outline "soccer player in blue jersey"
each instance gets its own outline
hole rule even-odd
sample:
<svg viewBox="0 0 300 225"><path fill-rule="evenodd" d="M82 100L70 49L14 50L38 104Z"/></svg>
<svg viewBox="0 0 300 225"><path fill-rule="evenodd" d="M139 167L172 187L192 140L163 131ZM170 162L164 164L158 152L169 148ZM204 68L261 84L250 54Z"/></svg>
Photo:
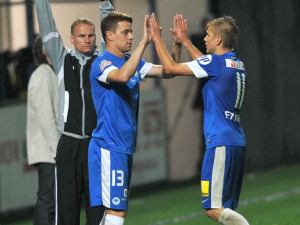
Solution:
<svg viewBox="0 0 300 225"><path fill-rule="evenodd" d="M150 21L150 29L153 40L155 44L157 53L163 65L165 73L175 75L186 75L195 76L200 79L205 79L206 81L202 91L204 100L204 131L207 147L204 159L201 177L202 201L202 205L209 217L225 225L245 225L249 224L243 216L234 211L237 206L241 189L243 176L243 167L245 155L245 147L246 143L240 120L240 113L245 91L246 79L246 72L242 61L236 58L236 54L233 50L237 42L239 34L239 30L233 18L227 16L210 21L207 25L206 30L207 34L204 39L208 55L204 55L195 48L187 38L187 21L183 19L181 15L177 15L177 25L173 33L188 51L193 59L193 61L185 63L178 63L174 62L166 50L165 46L160 34L161 29L154 14L152 14Z"/></svg>
<svg viewBox="0 0 300 225"><path fill-rule="evenodd" d="M106 44L106 51L96 58L92 65L90 76L92 95L97 115L97 126L93 133L89 148L89 173L91 206L104 206L106 209L106 215L101 221L100 225L123 225L128 205L128 197L132 166L132 154L135 152L138 123L137 125L139 97L139 82L147 77L155 77L164 78L163 69L161 65L155 65L148 63L141 59L143 52L151 40L149 28L150 17L145 15L144 24L143 36L137 47L131 55L125 53L131 50L133 40L132 19L129 15L114 11L102 20L101 25L102 34ZM178 45L173 45L172 51L175 59L180 55Z"/></svg>

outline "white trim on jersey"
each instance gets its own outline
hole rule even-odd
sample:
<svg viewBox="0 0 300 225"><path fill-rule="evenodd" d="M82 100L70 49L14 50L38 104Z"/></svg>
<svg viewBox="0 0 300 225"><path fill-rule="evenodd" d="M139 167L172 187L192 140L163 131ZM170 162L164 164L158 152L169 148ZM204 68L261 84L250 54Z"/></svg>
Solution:
<svg viewBox="0 0 300 225"><path fill-rule="evenodd" d="M103 205L108 208L110 208L110 174L111 170L110 168L111 166L110 151L109 151L105 149L101 148L101 166L102 188L102 195Z"/></svg>
<svg viewBox="0 0 300 225"><path fill-rule="evenodd" d="M198 78L201 78L208 77L208 75L204 69L200 66L197 60L195 60L190 62L184 63L193 71L194 75Z"/></svg>
<svg viewBox="0 0 300 225"><path fill-rule="evenodd" d="M145 63L143 67L142 67L140 71L140 75L143 82L146 78L146 76L149 71L153 66L153 64L151 63Z"/></svg>
<svg viewBox="0 0 300 225"><path fill-rule="evenodd" d="M108 80L107 82L107 77L110 72L117 69L120 69L115 66L111 66L109 67L108 68L104 70L103 74L99 77L98 78L99 81L104 83L109 84Z"/></svg>
<svg viewBox="0 0 300 225"><path fill-rule="evenodd" d="M212 181L211 188L211 208L221 208L222 204L222 198L224 179L225 165L226 153L226 149L225 145L220 147L216 147L215 151L214 166L213 164L212 178L211 183Z"/></svg>

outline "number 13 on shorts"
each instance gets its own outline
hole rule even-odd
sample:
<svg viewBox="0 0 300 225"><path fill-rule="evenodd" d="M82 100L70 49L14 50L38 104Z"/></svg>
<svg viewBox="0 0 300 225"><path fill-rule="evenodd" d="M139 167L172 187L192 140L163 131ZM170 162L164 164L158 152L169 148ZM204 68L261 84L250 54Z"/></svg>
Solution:
<svg viewBox="0 0 300 225"><path fill-rule="evenodd" d="M124 171L122 170L112 170L112 186L123 186L124 184Z"/></svg>
<svg viewBox="0 0 300 225"><path fill-rule="evenodd" d="M132 166L132 155L124 154L117 152L110 151L110 188L109 187L110 203L111 203L109 208L114 209L123 210L127 210L128 206L128 194L131 176Z"/></svg>

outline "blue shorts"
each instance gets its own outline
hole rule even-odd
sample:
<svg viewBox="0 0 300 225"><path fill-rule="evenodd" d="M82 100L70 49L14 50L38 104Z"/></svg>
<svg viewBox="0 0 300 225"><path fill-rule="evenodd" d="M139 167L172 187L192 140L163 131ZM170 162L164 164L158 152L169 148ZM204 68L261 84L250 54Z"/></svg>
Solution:
<svg viewBox="0 0 300 225"><path fill-rule="evenodd" d="M89 180L90 200L91 206L98 206L102 205L108 208L118 210L128 210L128 201L129 189L131 177L133 156L132 155L111 151L104 149L99 146L97 138L92 138L89 145L88 161L89 167Z"/></svg>
<svg viewBox="0 0 300 225"><path fill-rule="evenodd" d="M245 147L237 146L223 146L219 147L207 149L204 158L202 169L201 180L202 202L202 207L205 209L212 209L210 208L218 209L222 207L235 209L237 207L241 190L243 178L243 172L245 153Z"/></svg>

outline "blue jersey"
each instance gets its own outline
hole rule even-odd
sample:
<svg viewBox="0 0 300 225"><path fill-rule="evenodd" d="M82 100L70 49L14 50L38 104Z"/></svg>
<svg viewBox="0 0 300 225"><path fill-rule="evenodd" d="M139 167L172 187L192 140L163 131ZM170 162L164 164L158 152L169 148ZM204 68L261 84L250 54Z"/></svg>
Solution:
<svg viewBox="0 0 300 225"><path fill-rule="evenodd" d="M244 96L247 76L243 64L236 56L234 52L230 52L222 55L209 54L201 57L187 64L194 73L197 78L207 78L202 91L204 102L204 132L207 148L211 148L219 146L230 145L241 146L245 146L246 144L244 133L241 126L240 117L240 113Z"/></svg>
<svg viewBox="0 0 300 225"><path fill-rule="evenodd" d="M122 152L122 153L131 154L135 152L137 132L139 93L139 81L142 80L153 65L142 60L141 59L137 70L131 79L131 80L126 83L112 82L109 83L105 80L110 72L115 69L120 69L126 62L129 58L131 56L127 53L123 59L105 50L101 55L97 57L93 63L90 75L92 95L97 115L97 126L92 135L99 140L97 141L101 147L111 151Z"/></svg>

